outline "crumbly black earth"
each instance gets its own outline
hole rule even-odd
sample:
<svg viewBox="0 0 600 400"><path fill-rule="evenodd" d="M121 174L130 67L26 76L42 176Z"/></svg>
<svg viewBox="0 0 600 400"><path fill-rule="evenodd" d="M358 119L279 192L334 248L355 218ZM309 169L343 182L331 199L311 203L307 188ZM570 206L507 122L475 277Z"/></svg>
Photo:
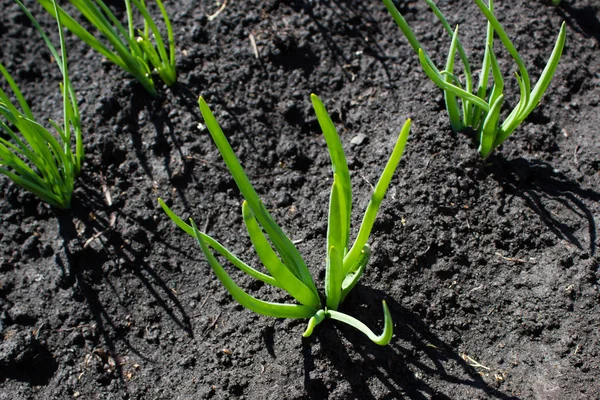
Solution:
<svg viewBox="0 0 600 400"><path fill-rule="evenodd" d="M274 0L229 1L217 17L209 18L221 5L213 0L166 2L175 29L179 82L170 89L159 85L160 99L150 99L139 83L67 34L71 72L82 112L86 158L70 212L52 209L4 178L0 180L0 399L374 399L600 399L600 316L598 226L600 218L600 10L595 0L564 0L558 9L545 1L520 2L496 1L497 13L536 81L550 53L562 21L567 21L567 44L556 75L540 106L489 160L480 161L470 134L451 132L440 92L424 75L413 52L380 1ZM210 104L264 202L303 254L319 286L323 287L326 223L331 173L327 150L308 98L311 91L320 95L338 127L350 166L355 197L353 220L355 233L370 194L405 118L413 118L413 130L404 156L382 206L370 242L374 253L362 280L341 308L380 332L383 326L381 303L385 298L393 314L395 335L388 347L378 347L353 328L327 321L308 340L301 337L306 322L258 316L236 304L215 277L193 240L175 227L156 204L159 195L183 217L193 216L199 225L243 259L258 265L241 220L241 197L204 127L196 104L199 94ZM39 36L11 0L0 3L0 60L15 76L40 119L60 119L59 72ZM485 24L473 2L453 0L439 3L451 24L460 24L460 34L477 70L482 55ZM424 46L439 64L443 64L450 40L423 1L408 1L399 6ZM239 284L261 299L291 301L285 295L231 271ZM518 100L513 63L499 50L510 106ZM56 41L56 27L31 0L27 2Z"/></svg>

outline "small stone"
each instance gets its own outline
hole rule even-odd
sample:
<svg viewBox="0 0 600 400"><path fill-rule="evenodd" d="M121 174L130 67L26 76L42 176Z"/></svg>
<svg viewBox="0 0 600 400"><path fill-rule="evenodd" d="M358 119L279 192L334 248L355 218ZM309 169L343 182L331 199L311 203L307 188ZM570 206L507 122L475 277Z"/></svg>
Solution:
<svg viewBox="0 0 600 400"><path fill-rule="evenodd" d="M360 145L364 143L367 138L368 137L364 134L360 133L359 134L355 136L351 139L350 143L356 145Z"/></svg>

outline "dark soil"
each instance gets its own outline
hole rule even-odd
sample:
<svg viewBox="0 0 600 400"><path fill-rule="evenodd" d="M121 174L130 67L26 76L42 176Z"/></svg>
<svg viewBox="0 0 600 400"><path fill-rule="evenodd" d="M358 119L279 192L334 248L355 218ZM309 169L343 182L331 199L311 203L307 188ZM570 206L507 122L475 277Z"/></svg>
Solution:
<svg viewBox="0 0 600 400"><path fill-rule="evenodd" d="M86 159L70 212L52 209L5 178L0 179L0 399L303 399L507 399L600 399L600 306L597 226L600 220L600 10L596 0L564 0L558 9L544 1L521 2L497 1L497 14L537 81L563 20L568 22L567 44L557 73L539 108L489 160L480 161L470 135L451 133L441 92L425 77L413 52L380 1L274 0L229 1L222 13L211 22L207 17L220 7L214 0L166 1L176 34L179 80L172 88L159 87L161 99L151 99L137 82L68 34L69 60L83 118ZM306 322L258 316L236 304L215 277L192 238L177 229L157 205L159 195L183 217L193 216L199 225L243 259L258 265L241 220L241 197L205 129L197 107L197 96L203 95L211 105L256 188L282 227L298 245L318 282L323 288L326 224L331 173L328 153L309 101L311 91L321 96L339 129L351 167L355 197L355 229L405 118L414 118L407 149L381 210L371 238L373 253L367 272L341 308L380 332L383 322L381 299L388 301L396 327L391 344L381 348L350 327L327 321L308 340L301 337ZM41 119L60 118L59 73L41 39L11 0L0 0L0 60L12 72ZM439 2L451 24L457 23L476 70L482 55L485 22L470 0ZM440 64L444 59L450 40L422 1L401 2L401 10L421 41ZM290 301L283 294L231 272L241 285L262 299ZM518 100L511 62L501 53L511 106ZM34 3L29 5L56 40L56 26ZM258 59L248 36L255 37ZM365 135L358 145L350 140Z"/></svg>

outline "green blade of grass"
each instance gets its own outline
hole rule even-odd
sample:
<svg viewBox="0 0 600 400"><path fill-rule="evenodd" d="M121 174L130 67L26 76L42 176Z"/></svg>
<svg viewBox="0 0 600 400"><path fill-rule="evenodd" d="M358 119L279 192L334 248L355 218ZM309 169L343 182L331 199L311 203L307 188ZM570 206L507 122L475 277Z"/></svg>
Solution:
<svg viewBox="0 0 600 400"><path fill-rule="evenodd" d="M131 1L129 0L125 0L126 11L128 27L128 34L129 38L134 39L135 37L134 19L133 15L133 11L131 5Z"/></svg>
<svg viewBox="0 0 600 400"><path fill-rule="evenodd" d="M73 155L71 139L72 128L76 135L76 148L81 149L82 156L81 133L77 102L69 78L65 44L58 7L53 0L50 4L57 15L57 24L59 29L60 53L56 49L33 16L20 0L15 1L40 34L57 63L63 77L60 87L63 98L63 128L53 121L49 122L56 130L58 137L52 134L36 121L22 93L7 70L0 63L0 71L11 88L21 110L14 105L8 95L0 89L0 115L8 122L0 121L0 127L9 137L12 143L1 137L0 144L0 163L3 167L0 172L50 205L61 208L69 208L74 185L74 179L80 168L79 159Z"/></svg>
<svg viewBox="0 0 600 400"><path fill-rule="evenodd" d="M520 115L526 106L524 102L520 100L507 117L500 127L500 131L497 136L498 139L502 138L506 139L515 130L518 125L516 122L519 118ZM519 74L516 71L515 74L519 87L521 94L521 99L523 98L523 94L526 90L525 85Z"/></svg>
<svg viewBox="0 0 600 400"><path fill-rule="evenodd" d="M329 249L333 246L343 253L347 248L347 236L345 236L347 233L346 229L348 220L344 214L346 204L344 204L343 197L343 189L341 186L339 174L334 173L334 182L331 189L329 206L327 236L327 248Z"/></svg>
<svg viewBox="0 0 600 400"><path fill-rule="evenodd" d="M101 42L82 26L63 9L59 7L60 18L63 25L70 31L99 53L115 64L126 70L125 65L118 55L111 51ZM49 13L56 19L56 14L51 0L37 0L44 8Z"/></svg>
<svg viewBox="0 0 600 400"><path fill-rule="evenodd" d="M100 54L135 77L153 97L159 96L143 59L142 49L134 39L130 37L129 33L102 0L95 0L95 3L90 0L70 0L80 13L95 27L114 49L114 51L100 41L73 18L63 9L59 7L55 10L50 0L37 0L53 17L60 16L61 23L74 34Z"/></svg>
<svg viewBox="0 0 600 400"><path fill-rule="evenodd" d="M236 301L243 306L259 314L279 318L309 318L316 314L318 310L314 308L302 305L282 303L267 302L256 298L248 294L235 283L220 264L208 247L192 219L191 221L192 229L200 247L211 267L223 285Z"/></svg>
<svg viewBox="0 0 600 400"><path fill-rule="evenodd" d="M0 71L5 79L9 85L18 102L21 107L23 113L29 118L34 119L33 113L31 111L28 104L18 86L15 82L12 77L2 64L0 62ZM5 92L0 89L0 103L3 107L7 108L10 113L14 115L20 114L18 110L13 106L8 96Z"/></svg>
<svg viewBox="0 0 600 400"><path fill-rule="evenodd" d="M472 92L473 88L472 74L468 58L457 35L455 47L458 49L459 55L463 64L465 79L465 90L470 93ZM432 0L425 0L440 21L449 35L453 37L455 33L454 32L443 14ZM470 120L471 116L469 110L472 108L469 101L465 100L463 103L463 122L464 126L470 126L471 122Z"/></svg>
<svg viewBox="0 0 600 400"><path fill-rule="evenodd" d="M173 31L170 20L162 1L160 0L156 0L164 21L167 32L167 38L169 42L169 61L173 75L172 79L174 83L176 80L176 71L175 48L175 43Z"/></svg>
<svg viewBox="0 0 600 400"><path fill-rule="evenodd" d="M340 181L340 176L334 172L334 182L331 189L329 210L327 236L327 253L325 283L326 303L329 308L335 309L339 306L342 275L342 261L344 253L347 248L346 238L344 235L348 220L343 218L342 216L346 210L343 200L344 193Z"/></svg>
<svg viewBox="0 0 600 400"><path fill-rule="evenodd" d="M504 88L504 81L498 62L492 49L490 49L489 55L490 61L494 82L494 86L491 93L489 98L490 104L494 104L498 98L503 94Z"/></svg>
<svg viewBox="0 0 600 400"><path fill-rule="evenodd" d="M405 36L409 42L414 51L418 54L421 50L424 56L427 60L433 70L434 70L439 76L440 72L437 68L424 49L420 43L417 39L415 34L409 26L404 18L395 6L392 0L383 0L383 2L395 21L398 26Z"/></svg>
<svg viewBox="0 0 600 400"><path fill-rule="evenodd" d="M357 260L355 265L349 268L350 271L344 278L341 285L341 294L340 303L344 301L346 297L358 282L363 274L370 257L371 251L369 245L366 243L362 250L360 255Z"/></svg>
<svg viewBox="0 0 600 400"><path fill-rule="evenodd" d="M562 55L566 40L566 22L563 22L550 57L538 81L532 90L530 98L524 113L524 118L537 106L541 99L541 98L546 91L552 79Z"/></svg>
<svg viewBox="0 0 600 400"><path fill-rule="evenodd" d="M276 281L280 282L280 286L299 302L304 305L315 308L320 308L321 304L320 298L288 269L281 261L270 245L246 201L244 201L242 207L242 212L243 218L253 245L262 263Z"/></svg>
<svg viewBox="0 0 600 400"><path fill-rule="evenodd" d="M326 266L325 287L327 309L335 310L338 308L341 298L342 271L343 263L342 257L339 251L333 246L329 248Z"/></svg>
<svg viewBox="0 0 600 400"><path fill-rule="evenodd" d="M157 0L157 2L167 29L170 51L168 55L160 31L146 7L144 3L137 0L133 0L135 5L143 16L145 23L150 29L156 42L156 47L150 44L148 36L145 34L147 45L153 50L147 50L149 54L154 54L154 60L152 63L165 83L170 86L176 82L174 47L174 37L168 16L164 7L161 1ZM159 54L156 54L156 48Z"/></svg>
<svg viewBox="0 0 600 400"><path fill-rule="evenodd" d="M90 0L70 0L87 19L91 23L95 26L112 45L121 59L127 67L127 71L131 73L141 83L145 85L150 85L155 88L149 73L145 73L148 69L145 59L143 50L134 37L130 37L129 33L110 9L102 0L94 0L96 5Z"/></svg>
<svg viewBox="0 0 600 400"><path fill-rule="evenodd" d="M321 309L321 310L317 311L317 313L310 318L309 322L305 331L303 334L303 337L307 337L311 336L315 327L319 324L326 318L326 314L325 310Z"/></svg>
<svg viewBox="0 0 600 400"><path fill-rule="evenodd" d="M60 156L56 157L54 153L62 151L60 145L55 138L51 135L43 128L18 112L9 102L4 105L9 105L17 114L13 114L10 110L0 107L0 113L15 126L22 136L24 140L23 142L14 131L7 126L4 122L0 121L0 126L16 143L18 147L16 147L3 140L6 152L3 157L5 165L10 166L22 175L22 178L35 182L51 191L55 189L63 192L59 183L58 187L54 182L61 182L62 179L56 162L65 162ZM25 164L16 156L13 158L9 149L18 149L17 153L22 155L25 159L36 167L41 177L35 173L36 178L29 173L30 168L22 168ZM0 89L0 95L4 94Z"/></svg>
<svg viewBox="0 0 600 400"><path fill-rule="evenodd" d="M63 142L63 150L65 157L64 167L68 171L65 176L71 176L79 174L81 160L77 157L74 158L71 148L71 124L75 121L74 127L76 134L76 152L82 147L81 140L81 131L79 126L78 111L78 105L71 86L68 70L68 61L66 56L66 48L61 20L56 1L53 2L58 27L61 52L61 56L55 59L62 66L60 67L63 77L63 81L60 86L63 97L63 131L57 125L55 128L61 135ZM47 40L47 45L51 46L50 40ZM72 186L69 191L72 191Z"/></svg>
<svg viewBox="0 0 600 400"><path fill-rule="evenodd" d="M32 193L45 202L53 206L64 210L70 206L70 198L64 198L48 190L41 186L37 185L30 180L26 179L19 175L15 174L10 171L0 167L0 173L5 175L15 182L17 184Z"/></svg>
<svg viewBox="0 0 600 400"><path fill-rule="evenodd" d="M550 57L538 81L532 91L528 102L520 112L513 115L509 116L502 126L502 132L497 139L497 145L500 145L537 106L548 87L552 79L562 55L566 39L566 24L563 22L556 42Z"/></svg>
<svg viewBox="0 0 600 400"><path fill-rule="evenodd" d="M253 268L246 264L230 252L228 250L212 237L201 232L198 232L204 242L205 242L222 256L239 269L255 279L259 280L274 287L283 288L281 284L276 279ZM181 229L189 235L195 238L195 233L192 226L185 222L178 216L165 204L163 200L159 198L158 201L163 210L172 221Z"/></svg>
<svg viewBox="0 0 600 400"><path fill-rule="evenodd" d="M328 242L328 247L335 246L339 251L346 252L349 245L350 225L352 206L352 192L349 172L346 159L341 142L334 125L325 107L319 97L315 94L311 94L311 100L319 123L326 141L332 164L333 175L337 175L337 202L329 207L331 212L331 207L338 207L339 219L335 224L329 224L330 229L334 225L339 227L339 241Z"/></svg>
<svg viewBox="0 0 600 400"><path fill-rule="evenodd" d="M363 323L355 318L343 313L332 310L327 310L326 313L330 318L347 324L357 329L366 335L370 340L379 345L382 346L389 344L393 335L393 324L391 315L385 301L383 301L384 323L384 327L383 332L379 335L374 334L372 330Z"/></svg>
<svg viewBox="0 0 600 400"><path fill-rule="evenodd" d="M527 104L530 90L530 81L528 73L524 63L520 55L512 43L501 24L499 23L494 14L492 9L485 5L482 0L474 0L476 4L492 26L501 41L506 49L518 66L525 90L524 92L525 96L520 98L519 103Z"/></svg>
<svg viewBox="0 0 600 400"><path fill-rule="evenodd" d="M0 165L9 167L16 172L17 175L33 184L43 188L47 186L43 178L39 175L26 163L19 157L15 154L23 154L22 152L18 151L12 144L1 138L0 139ZM22 156L28 160L34 160L39 156L34 153L33 157ZM31 163L35 166L35 161Z"/></svg>
<svg viewBox="0 0 600 400"><path fill-rule="evenodd" d="M499 116L504 99L504 95L500 95L495 101L482 126L481 133L479 151L482 158L486 159L494 148L494 144L498 130L498 126Z"/></svg>
<svg viewBox="0 0 600 400"><path fill-rule="evenodd" d="M262 202L251 184L230 145L222 131L212 112L202 97L200 97L199 102L200 109L207 127L215 143L242 195L246 200L256 218L265 231L283 260L284 264L306 285L316 294L318 293L308 269L297 249L291 241L283 232L281 228L273 219Z"/></svg>
<svg viewBox="0 0 600 400"><path fill-rule="evenodd" d="M24 137L32 150L32 152L39 155L29 161L34 162L46 183L51 187L55 187L57 182L62 180L59 169L60 165L64 164L65 160L61 157L62 147L55 137L48 132L45 128L33 121L19 115L15 125Z"/></svg>
<svg viewBox="0 0 600 400"><path fill-rule="evenodd" d="M29 148L19 137L5 122L0 120L0 126L10 137L16 144L16 146L6 142L7 145L17 151L21 154L28 159L34 159L37 155L30 150ZM16 126L15 122L17 119L13 113L7 108L2 104L4 92L0 88L0 114L8 120L12 124Z"/></svg>
<svg viewBox="0 0 600 400"><path fill-rule="evenodd" d="M486 36L486 42L484 56L480 73L477 92L477 96L483 99L486 99L490 69L491 67L491 61L490 57L493 56L492 51L493 53L494 30L492 25L489 20L487 23ZM472 109L471 127L472 125L476 130L482 118L483 110L476 107ZM488 8L493 13L493 1L489 0ZM491 100L489 104L492 104Z"/></svg>
<svg viewBox="0 0 600 400"><path fill-rule="evenodd" d="M399 135L391 155L386 165L371 197L365 213L356 239L350 250L343 259L343 272L342 276L347 276L351 268L357 265L357 261L360 257L370 235L380 205L386 193L395 170L400 161L410 132L411 120L407 119Z"/></svg>
<svg viewBox="0 0 600 400"><path fill-rule="evenodd" d="M395 21L398 26L401 30L409 42L414 51L418 53L418 52L422 47L416 36L402 15L399 11L394 5L392 0L383 0L383 2Z"/></svg>
<svg viewBox="0 0 600 400"><path fill-rule="evenodd" d="M463 89L456 86L445 81L443 75L436 71L435 66L430 61L422 49L419 49L419 59L422 67L427 76L440 88L445 91L448 91L464 100L462 101L468 100L480 107L488 113L490 106L483 100L471 93L467 92Z"/></svg>
<svg viewBox="0 0 600 400"><path fill-rule="evenodd" d="M455 131L461 131L464 127L462 122L457 99L457 96L448 91L444 91L445 104L452 128ZM454 63L458 38L458 24L452 36L452 41L448 55L445 70L449 75L446 75L444 79L446 82L450 83L452 79L451 75L454 71Z"/></svg>
<svg viewBox="0 0 600 400"><path fill-rule="evenodd" d="M365 244L355 265L350 267L350 272L344 278L342 282L342 292L340 300L340 303L343 302L354 287L358 282L363 274L371 256L371 249L368 244Z"/></svg>
<svg viewBox="0 0 600 400"><path fill-rule="evenodd" d="M119 42L125 44L125 42L130 43L129 53L140 54L140 49L135 44L135 40L129 36L129 33L110 9L102 0L95 0L95 4L90 0L70 0L84 15L92 23L99 28L104 35L112 37L119 38ZM134 47L130 47L132 43Z"/></svg>

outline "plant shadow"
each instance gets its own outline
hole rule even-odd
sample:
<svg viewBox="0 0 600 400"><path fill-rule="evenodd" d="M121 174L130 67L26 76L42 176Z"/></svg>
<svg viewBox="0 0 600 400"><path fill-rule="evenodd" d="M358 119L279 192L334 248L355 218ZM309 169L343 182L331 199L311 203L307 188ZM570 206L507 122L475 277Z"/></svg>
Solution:
<svg viewBox="0 0 600 400"><path fill-rule="evenodd" d="M100 352L114 361L114 375L121 380L124 375L123 364L119 355L119 344L123 345L142 360L151 361L144 355L144 351L136 347L127 338L129 329L125 319L132 301L124 293L121 278L123 274L132 275L139 283L139 287L147 292L149 300L164 312L189 338L194 336L190 319L183 306L171 287L162 278L156 267L147 261L147 253L153 248L148 233L149 229L141 225L135 228L119 228L119 219L131 219L119 209L119 204L106 205L97 187L81 186L82 195L86 200L76 203L70 212L58 212L59 235L63 243L62 250L55 255L56 262L61 271L61 287L74 289L74 298L87 306L100 339L98 345L106 349ZM106 298L112 298L111 305L121 311L110 310ZM88 221L82 224L75 221ZM97 348L92 353L97 355ZM90 220L90 214L95 217Z"/></svg>
<svg viewBox="0 0 600 400"><path fill-rule="evenodd" d="M521 158L507 160L500 153L492 156L491 175L504 189L507 193L522 199L538 215L541 220L557 237L574 245L579 249L587 251L591 257L595 256L597 235L597 229L594 217L586 202L596 203L600 201L600 193L583 187L544 161ZM582 239L577 235L580 230L587 230L589 237L589 243L585 244ZM558 207L569 212L555 212ZM583 222L587 227L582 226Z"/></svg>
<svg viewBox="0 0 600 400"><path fill-rule="evenodd" d="M597 16L598 12L597 6L586 5L578 8L573 6L571 1L562 1L557 9L572 30L581 34L587 37L593 37L599 45L600 43L600 21Z"/></svg>
<svg viewBox="0 0 600 400"><path fill-rule="evenodd" d="M347 37L354 37L360 40L366 54L374 58L381 64L388 79L391 83L392 79L388 66L387 57L383 49L378 45L374 35L378 34L382 34L377 19L372 15L365 3L347 0L334 2L319 2L319 6L326 7L337 16L338 21L340 21ZM333 36L334 32L328 27L322 24L323 18L319 17L318 10L313 1L307 0L295 0L295 6L304 10L311 20L316 25L324 40L326 46L332 54L334 60L342 70L346 76L353 80L354 70L359 67L353 64L353 60L346 56L347 50L341 48Z"/></svg>
<svg viewBox="0 0 600 400"><path fill-rule="evenodd" d="M408 310L391 298L386 298L395 326L395 336L388 346L379 346L371 342L361 333L353 328L343 324L335 324L325 323L317 333L321 352L349 385L351 392L347 398L374 399L450 399L455 397L450 393L442 393L428 383L432 380L442 381L453 385L458 391L460 387L468 387L489 399L515 399L497 388L489 385L478 371L464 359L456 353L454 349L434 334L418 314ZM384 292L360 286L356 293L349 295L369 302L369 308L359 308L347 310L349 314L356 315L359 320L368 321L367 325L375 327L378 316L372 310L382 311L378 300L385 297ZM326 398L330 389L327 384L318 378L311 378L311 373L314 369L314 358L310 341L304 340L304 350L305 388L309 398L315 399ZM349 298L348 305L356 303ZM388 392L383 395L381 386ZM379 387L372 391L373 386Z"/></svg>

